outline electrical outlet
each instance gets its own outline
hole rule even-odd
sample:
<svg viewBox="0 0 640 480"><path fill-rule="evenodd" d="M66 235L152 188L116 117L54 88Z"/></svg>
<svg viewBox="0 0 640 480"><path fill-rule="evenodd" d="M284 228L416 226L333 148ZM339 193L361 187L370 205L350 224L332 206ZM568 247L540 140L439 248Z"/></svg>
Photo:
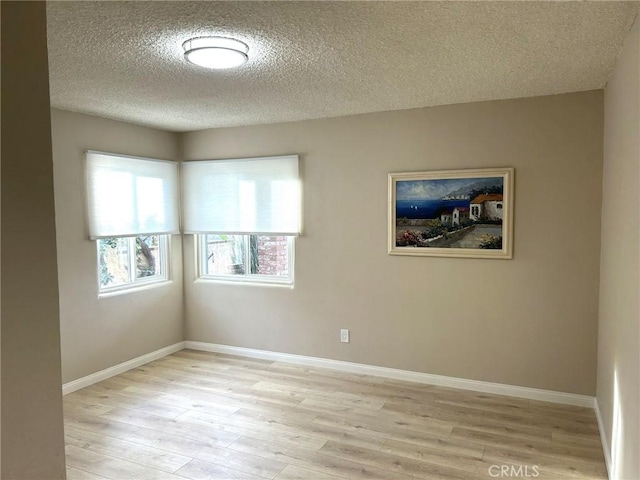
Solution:
<svg viewBox="0 0 640 480"><path fill-rule="evenodd" d="M341 329L340 334L340 341L343 343L349 343L349 330L347 329Z"/></svg>

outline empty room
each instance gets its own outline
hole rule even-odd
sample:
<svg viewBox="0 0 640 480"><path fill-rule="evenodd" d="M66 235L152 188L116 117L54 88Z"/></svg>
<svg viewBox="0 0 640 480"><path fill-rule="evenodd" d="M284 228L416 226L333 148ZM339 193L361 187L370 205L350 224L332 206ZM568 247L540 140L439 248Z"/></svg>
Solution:
<svg viewBox="0 0 640 480"><path fill-rule="evenodd" d="M1 479L6 480L345 480L454 480L506 478L640 480L640 2L348 1L66 1L38 2L2 1L1 190Z"/></svg>

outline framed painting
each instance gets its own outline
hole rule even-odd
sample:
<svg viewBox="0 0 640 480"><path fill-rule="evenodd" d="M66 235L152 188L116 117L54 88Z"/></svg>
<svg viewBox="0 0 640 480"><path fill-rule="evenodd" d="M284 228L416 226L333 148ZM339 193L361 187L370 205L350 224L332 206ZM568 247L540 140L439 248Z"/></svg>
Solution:
<svg viewBox="0 0 640 480"><path fill-rule="evenodd" d="M513 248L513 214L514 168L491 168L485 169L398 173L389 173L389 209L388 252L394 255L511 259Z"/></svg>

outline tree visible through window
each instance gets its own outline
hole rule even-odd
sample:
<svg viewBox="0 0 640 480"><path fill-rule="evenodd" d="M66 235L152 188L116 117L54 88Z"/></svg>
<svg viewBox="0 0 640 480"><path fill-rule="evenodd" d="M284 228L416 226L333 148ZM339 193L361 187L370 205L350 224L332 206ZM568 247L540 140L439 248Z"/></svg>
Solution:
<svg viewBox="0 0 640 480"><path fill-rule="evenodd" d="M126 237L97 239L98 249L99 286L101 291L105 291L129 286L166 280L167 276L166 269L166 262L167 236L163 235L143 235L135 237Z"/></svg>

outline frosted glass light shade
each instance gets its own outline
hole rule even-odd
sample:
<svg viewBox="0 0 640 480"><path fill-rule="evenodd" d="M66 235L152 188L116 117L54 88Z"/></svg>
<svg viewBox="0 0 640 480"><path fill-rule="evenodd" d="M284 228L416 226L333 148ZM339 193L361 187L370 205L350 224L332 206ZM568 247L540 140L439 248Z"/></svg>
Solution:
<svg viewBox="0 0 640 480"><path fill-rule="evenodd" d="M222 37L197 37L184 42L183 47L187 61L206 68L219 69L235 68L245 63L248 59L248 53L249 47L243 42L234 39Z"/></svg>
<svg viewBox="0 0 640 480"><path fill-rule="evenodd" d="M91 239L142 235L147 234L168 234L179 233L179 215L178 164L174 162L125 156L89 151L86 154L86 180L87 212L89 227L89 235Z"/></svg>
<svg viewBox="0 0 640 480"><path fill-rule="evenodd" d="M298 235L300 231L300 184L298 172L298 156L286 156L243 159L187 162L182 164L182 188L184 212L184 233L266 234L271 235Z"/></svg>

